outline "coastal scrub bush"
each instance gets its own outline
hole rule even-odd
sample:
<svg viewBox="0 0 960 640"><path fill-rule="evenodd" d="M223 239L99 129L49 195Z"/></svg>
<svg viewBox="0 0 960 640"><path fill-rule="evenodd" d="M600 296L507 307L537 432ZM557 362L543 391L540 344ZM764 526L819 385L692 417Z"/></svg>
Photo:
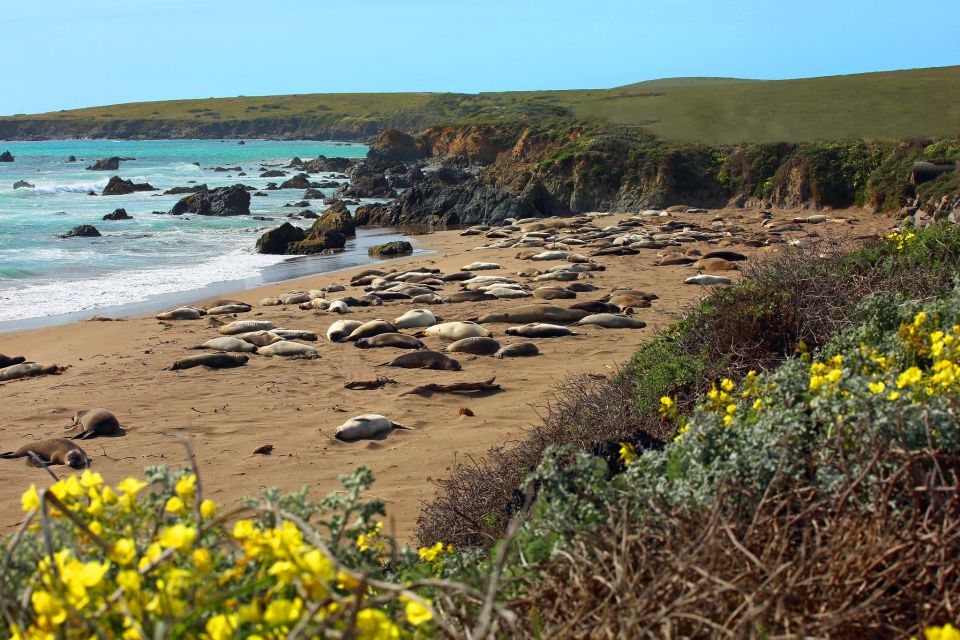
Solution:
<svg viewBox="0 0 960 640"><path fill-rule="evenodd" d="M197 473L152 466L145 471L146 481L129 477L113 488L90 469L39 490L34 484L23 494L24 524L8 542L0 577L0 608L10 637L18 639L89 638L254 638L339 637L387 639L457 634L455 622L473 607L489 603L486 630L511 621L507 613L492 603L492 597L443 580L456 564L452 547L441 543L418 551L398 550L373 518L384 511L381 502L359 500L372 481L368 468L341 477L345 490L312 503L304 491L282 497L276 490L223 514L216 503L203 498Z"/></svg>

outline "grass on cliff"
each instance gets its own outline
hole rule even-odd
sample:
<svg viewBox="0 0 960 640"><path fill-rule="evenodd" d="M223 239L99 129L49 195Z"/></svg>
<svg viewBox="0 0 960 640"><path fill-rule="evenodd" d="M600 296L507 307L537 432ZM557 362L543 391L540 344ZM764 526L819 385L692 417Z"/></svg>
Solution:
<svg viewBox="0 0 960 640"><path fill-rule="evenodd" d="M463 94L417 93L318 94L200 99L122 104L0 119L5 120L32 120L77 121L78 126L114 121L147 120L199 123L305 118L324 126L348 130L359 123L420 128L450 120L486 121L523 118L570 117L642 129L669 140L694 140L707 144L732 144L748 142L798 142L845 138L884 139L951 136L960 133L960 66L776 81L764 81L718 78L679 78L650 81L611 89Z"/></svg>

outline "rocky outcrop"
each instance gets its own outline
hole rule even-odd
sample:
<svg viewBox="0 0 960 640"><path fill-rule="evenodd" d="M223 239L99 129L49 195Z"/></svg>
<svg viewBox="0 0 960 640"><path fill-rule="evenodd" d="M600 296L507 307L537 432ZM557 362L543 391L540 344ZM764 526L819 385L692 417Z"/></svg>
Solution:
<svg viewBox="0 0 960 640"><path fill-rule="evenodd" d="M308 175L304 173L301 173L283 182L279 186L280 189L300 189L304 190L309 188L312 186Z"/></svg>
<svg viewBox="0 0 960 640"><path fill-rule="evenodd" d="M149 191L154 191L159 190L146 183L135 183L128 179L126 180L122 179L118 176L112 176L101 194L105 196L124 195L136 192Z"/></svg>
<svg viewBox="0 0 960 640"><path fill-rule="evenodd" d="M338 189L338 196L349 198L393 198L398 194L392 187L382 172L378 171L369 164L365 163L354 168L351 183L344 185Z"/></svg>
<svg viewBox="0 0 960 640"><path fill-rule="evenodd" d="M358 160L346 158L329 158L321 155L318 158L303 162L297 167L303 171L311 174L318 173L344 173L357 164Z"/></svg>
<svg viewBox="0 0 960 640"><path fill-rule="evenodd" d="M266 178L283 177L288 176L286 172L279 170L268 170L260 174L260 178Z"/></svg>
<svg viewBox="0 0 960 640"><path fill-rule="evenodd" d="M357 208L354 214L353 219L356 227L372 226L377 227L389 226L391 223L391 205L374 204L372 205L363 205Z"/></svg>
<svg viewBox="0 0 960 640"><path fill-rule="evenodd" d="M263 234L258 240L256 244L256 248L257 252L263 254L282 255L287 253L287 247L292 243L301 241L305 239L306 234L303 229L285 221L284 224Z"/></svg>
<svg viewBox="0 0 960 640"><path fill-rule="evenodd" d="M170 214L177 215L188 213L215 216L226 216L249 215L250 211L249 207L251 199L249 192L243 185L237 184L232 186L212 189L204 189L183 198L170 210Z"/></svg>
<svg viewBox="0 0 960 640"><path fill-rule="evenodd" d="M14 162L15 158L14 157L9 150L0 153L0 162Z"/></svg>
<svg viewBox="0 0 960 640"><path fill-rule="evenodd" d="M325 232L336 232L342 234L346 237L356 237L354 218L342 202L337 201L314 222L311 228L311 234L317 234Z"/></svg>
<svg viewBox="0 0 960 640"><path fill-rule="evenodd" d="M411 254L414 251L412 245L406 241L395 241L389 243L373 246L368 249L368 255L372 257L383 258L388 258Z"/></svg>
<svg viewBox="0 0 960 640"><path fill-rule="evenodd" d="M101 233L92 225L80 225L75 227L66 233L59 236L60 238L83 237L100 237Z"/></svg>
<svg viewBox="0 0 960 640"><path fill-rule="evenodd" d="M414 161L426 157L427 153L418 145L416 139L412 136L396 129L388 129L380 134L371 146L367 156L367 161L375 164L384 165Z"/></svg>
<svg viewBox="0 0 960 640"><path fill-rule="evenodd" d="M86 170L97 171L115 171L119 170L121 161L125 159L118 157L109 157L111 158L97 160L93 164L86 167Z"/></svg>
<svg viewBox="0 0 960 640"><path fill-rule="evenodd" d="M106 215L101 218L105 221L113 221L132 220L133 218L122 208L118 208L111 213Z"/></svg>
<svg viewBox="0 0 960 640"><path fill-rule="evenodd" d="M24 180L20 180L13 184L13 190L24 188L34 188L35 185Z"/></svg>
<svg viewBox="0 0 960 640"><path fill-rule="evenodd" d="M508 192L475 180L469 183L454 185L432 182L418 185L401 194L391 209L391 224L472 225L477 224L500 225L508 218L522 218L534 215L537 211L534 207Z"/></svg>
<svg viewBox="0 0 960 640"><path fill-rule="evenodd" d="M200 191L206 190L209 188L205 183L200 185L190 186L180 186L169 189L162 194L165 195L179 195L191 193L196 193Z"/></svg>
<svg viewBox="0 0 960 640"><path fill-rule="evenodd" d="M301 241L292 243L288 245L286 253L293 255L306 255L322 253L341 249L345 246L347 238L343 234L335 232L322 232L317 234L309 233L305 239Z"/></svg>

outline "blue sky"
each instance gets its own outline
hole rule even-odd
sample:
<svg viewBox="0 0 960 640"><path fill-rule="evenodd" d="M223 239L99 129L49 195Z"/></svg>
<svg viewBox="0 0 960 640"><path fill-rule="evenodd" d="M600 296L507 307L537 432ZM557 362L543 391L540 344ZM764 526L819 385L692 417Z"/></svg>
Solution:
<svg viewBox="0 0 960 640"><path fill-rule="evenodd" d="M6 0L0 14L0 73L6 89L0 93L0 114L27 113L132 101L219 96L362 91L480 91L608 87L656 78L678 76L729 76L773 79L960 64L960 0L658 0L563 1L559 0L183 0Z"/></svg>

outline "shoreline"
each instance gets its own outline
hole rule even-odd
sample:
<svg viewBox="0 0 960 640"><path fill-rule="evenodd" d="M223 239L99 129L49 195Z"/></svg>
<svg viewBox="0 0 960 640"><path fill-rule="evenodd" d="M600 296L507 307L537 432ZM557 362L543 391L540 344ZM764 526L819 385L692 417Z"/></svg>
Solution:
<svg viewBox="0 0 960 640"><path fill-rule="evenodd" d="M636 316L648 325L641 329L577 328L578 336L537 340L540 356L505 360L457 353L462 371L433 371L379 367L400 353L391 349L359 349L348 343L331 343L322 336L336 320L392 319L418 306L403 300L374 307L352 307L347 316L290 307L256 307L237 319L270 320L277 326L318 332L319 360L295 360L257 356L239 369L167 371L173 360L197 353L188 349L219 334L207 321L160 322L144 314L116 322L79 322L0 335L0 353L71 367L61 374L0 384L0 396L8 407L0 433L1 450L16 449L28 441L59 436L76 410L102 405L115 413L128 431L126 437L85 440L83 446L107 481L112 484L153 464L181 467L187 462L178 437L185 437L195 453L209 498L228 505L273 486L286 493L308 485L315 498L339 489L338 476L363 464L370 467L376 480L369 494L386 502L385 528L403 541L414 532L421 502L432 498L436 481L447 476L453 465L482 457L494 446L507 446L525 434L562 380L573 374L612 375L638 346L683 315L708 289L682 283L697 271L689 265L656 266L656 250L642 250L638 255L598 257L605 268L587 280L599 289L552 303L562 306L596 298L620 285L657 294L652 307L636 309ZM511 276L528 267L544 269L557 263L535 263L518 259L516 249L478 248L487 239L447 230L413 238L419 248L433 253L401 257L389 263L391 268L422 266L453 273L472 261L497 262L503 269L478 273ZM43 470L26 468L16 461L0 461L0 468L20 481L0 486L0 531L19 522L19 496L32 482L44 487L49 480ZM345 443L333 438L334 428L352 416L376 412L413 429L395 432L385 439ZM368 265L235 291L232 296L250 303L297 288L323 288L335 284L349 285L349 276ZM424 306L446 321L462 320L543 300L524 299ZM411 388L430 382L449 383L485 380L494 377L503 390L493 395L406 395ZM841 225L813 225L784 239L814 234L849 237L888 230L889 218L858 214L862 220ZM746 212L728 210L681 216L707 225L713 216L723 216L744 227L760 230L760 220ZM375 391L350 391L344 383L386 375L397 382ZM756 260L783 245L749 248L722 243ZM495 338L507 344L518 340L504 335L506 324L489 324ZM595 221L602 228L628 218L631 214L612 214ZM422 338L429 349L442 350L448 343L433 337ZM254 448L274 444L273 455L254 455ZM458 290L457 282L442 287L445 296ZM341 295L359 295L363 289L350 286ZM790 217L800 212L778 212L778 217Z"/></svg>

